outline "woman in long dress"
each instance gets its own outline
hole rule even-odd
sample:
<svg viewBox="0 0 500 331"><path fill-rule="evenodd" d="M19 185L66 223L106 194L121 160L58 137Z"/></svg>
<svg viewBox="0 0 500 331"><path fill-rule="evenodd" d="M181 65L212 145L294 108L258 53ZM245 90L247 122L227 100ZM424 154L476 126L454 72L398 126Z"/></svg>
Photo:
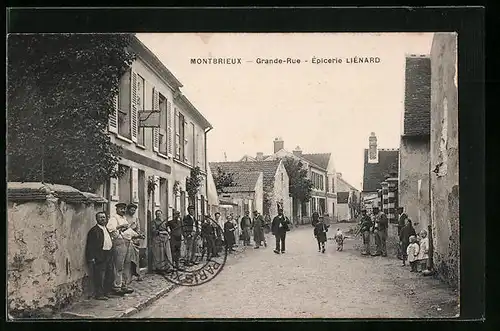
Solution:
<svg viewBox="0 0 500 331"><path fill-rule="evenodd" d="M226 250L230 251L230 252L234 251L233 247L235 244L235 233L234 235L235 227L230 216L228 216L226 221L224 224L224 239L226 246Z"/></svg>
<svg viewBox="0 0 500 331"><path fill-rule="evenodd" d="M153 269L157 273L161 274L166 272L169 268L170 264L169 260L170 246L169 239L167 222L162 219L162 211L158 210L155 213L155 218L152 222L151 232L152 236Z"/></svg>

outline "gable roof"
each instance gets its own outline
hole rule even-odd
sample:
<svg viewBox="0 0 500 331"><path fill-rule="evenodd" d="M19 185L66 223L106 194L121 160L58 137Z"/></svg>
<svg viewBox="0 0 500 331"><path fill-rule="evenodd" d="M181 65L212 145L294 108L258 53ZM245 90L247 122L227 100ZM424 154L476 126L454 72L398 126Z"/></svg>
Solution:
<svg viewBox="0 0 500 331"><path fill-rule="evenodd" d="M265 161L250 161L228 162L210 162L210 168L216 171L219 166L222 170L228 173L255 172L263 172L263 186L265 190L272 189L274 188L274 184L275 176L277 169L281 161L277 160L268 161L264 160Z"/></svg>
<svg viewBox="0 0 500 331"><path fill-rule="evenodd" d="M256 161L256 159L255 158L248 155L246 155L242 157L239 161L241 162L252 161Z"/></svg>
<svg viewBox="0 0 500 331"><path fill-rule="evenodd" d="M224 193L247 192L254 192L258 180L263 172L233 172L233 181L236 186L226 187L223 190Z"/></svg>
<svg viewBox="0 0 500 331"><path fill-rule="evenodd" d="M368 163L368 149L364 149L364 164L363 187L363 192L372 192L376 191L382 187L380 183L385 180L387 175L392 172L397 173L399 172L399 149L378 149L378 163Z"/></svg>
<svg viewBox="0 0 500 331"><path fill-rule="evenodd" d="M312 154L302 154L301 157L309 161L322 168L327 169L328 167L329 162L331 154L332 153L316 153Z"/></svg>
<svg viewBox="0 0 500 331"><path fill-rule="evenodd" d="M360 191L352 185L350 184L342 178L337 177L338 182L339 181L342 181L345 185L352 189L356 191Z"/></svg>
<svg viewBox="0 0 500 331"><path fill-rule="evenodd" d="M405 79L404 119L403 128L403 136L422 136L430 134L430 126L431 118L430 114L431 102L431 62L429 56L410 56L406 58Z"/></svg>

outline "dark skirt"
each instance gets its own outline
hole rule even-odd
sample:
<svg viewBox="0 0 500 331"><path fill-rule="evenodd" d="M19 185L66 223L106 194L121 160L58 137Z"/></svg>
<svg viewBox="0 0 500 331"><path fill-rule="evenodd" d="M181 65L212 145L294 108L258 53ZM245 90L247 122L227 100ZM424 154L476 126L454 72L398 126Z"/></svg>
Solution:
<svg viewBox="0 0 500 331"><path fill-rule="evenodd" d="M234 232L225 232L224 234L224 238L226 245L226 246L233 247L231 246L235 245L235 239Z"/></svg>
<svg viewBox="0 0 500 331"><path fill-rule="evenodd" d="M327 237L325 232L322 232L318 234L316 238L318 242L322 243L327 241Z"/></svg>

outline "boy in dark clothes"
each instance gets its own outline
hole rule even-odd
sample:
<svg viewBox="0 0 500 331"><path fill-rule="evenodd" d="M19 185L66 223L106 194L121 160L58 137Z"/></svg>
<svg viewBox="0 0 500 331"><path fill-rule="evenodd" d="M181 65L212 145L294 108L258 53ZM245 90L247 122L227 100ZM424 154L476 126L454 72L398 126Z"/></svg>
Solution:
<svg viewBox="0 0 500 331"><path fill-rule="evenodd" d="M405 226L401 229L400 236L400 242L403 258L402 256L403 260L402 266L406 266L406 261L408 257L407 254L407 248L410 243L410 236L416 236L416 232L412 225L412 221L408 218L407 217Z"/></svg>
<svg viewBox="0 0 500 331"><path fill-rule="evenodd" d="M326 233L328 230L329 225L325 224L322 219L319 219L315 226L314 231L314 235L317 240L318 244L318 252L320 252L325 253L325 249L327 238Z"/></svg>

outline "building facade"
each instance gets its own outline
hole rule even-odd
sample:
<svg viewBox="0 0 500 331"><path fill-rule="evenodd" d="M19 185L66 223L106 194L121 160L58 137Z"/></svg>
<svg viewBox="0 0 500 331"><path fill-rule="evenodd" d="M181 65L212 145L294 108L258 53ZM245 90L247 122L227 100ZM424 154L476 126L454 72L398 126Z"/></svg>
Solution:
<svg viewBox="0 0 500 331"><path fill-rule="evenodd" d="M251 173L262 173L262 214L268 214L273 218L277 213L278 204L283 206L284 212L287 216L291 215L291 198L289 192L289 179L285 168L281 160L268 160L264 161L249 161L227 162L213 162L209 164L214 174L219 166L226 173L233 174L237 181L243 182L242 178L249 177ZM255 197L253 206L259 210L260 206L260 190L256 186ZM225 201L229 198L223 198ZM241 175L246 172L245 176Z"/></svg>
<svg viewBox="0 0 500 331"><path fill-rule="evenodd" d="M107 212L112 216L115 212L115 206L117 202L134 203L138 205L137 215L140 222L140 229L148 235L148 222L156 210L161 210L165 218L172 216L174 208L185 214L188 198L184 188L192 167L199 166L205 177L197 200L197 211L200 216L206 201L206 133L211 129L211 125L180 91L182 85L150 50L135 37L130 47L137 56L131 67L120 80L119 92L115 99L115 112L109 116L109 130L111 141L123 148L123 154L118 166L124 175L119 178L112 178L97 192L108 199ZM153 110L160 111L160 127L142 127L141 122L143 113ZM147 264L148 237L141 245L141 268Z"/></svg>
<svg viewBox="0 0 500 331"><path fill-rule="evenodd" d="M356 212L353 208L352 203L359 201L360 196L360 192L353 186L344 180L341 173L337 173L337 190L336 194L337 198L337 217L339 222L348 221L352 220L357 216Z"/></svg>
<svg viewBox="0 0 500 331"><path fill-rule="evenodd" d="M429 56L421 55L411 55L406 58L405 82L405 96L403 118L403 125L400 145L399 184L399 206L404 207L405 212L412 221L416 230L429 230L430 220L430 191L429 182L430 160L430 133L431 65Z"/></svg>
<svg viewBox="0 0 500 331"><path fill-rule="evenodd" d="M398 206L398 202L397 185L399 169L399 149L378 149L377 138L373 131L369 138L369 148L364 150L364 163L363 186L361 194L361 198L363 206L370 214L372 211L373 207L377 207L382 211L387 214L390 222L394 223L396 220L396 210Z"/></svg>
<svg viewBox="0 0 500 331"><path fill-rule="evenodd" d="M261 152L257 152L256 157L245 155L240 161L245 162L252 161L275 160L281 160L287 157L290 157L302 162L303 166L307 171L307 175L313 184L310 201L304 203L300 203L292 200L292 217L296 223L304 224L310 222L312 213L317 212L322 216L328 216L331 220L336 220L336 195L335 190L336 184L335 167L331 153L304 154L298 145L291 153L285 149L284 142L282 138L276 138L273 142L273 154L269 155L265 155Z"/></svg>
<svg viewBox="0 0 500 331"><path fill-rule="evenodd" d="M431 122L430 153L431 173L430 177L431 193L431 212L433 252L434 267L442 279L454 286L459 287L460 283L460 237L459 229L460 225L459 212L459 160L458 111L457 62L457 34L443 33L436 33L432 42L431 55Z"/></svg>

